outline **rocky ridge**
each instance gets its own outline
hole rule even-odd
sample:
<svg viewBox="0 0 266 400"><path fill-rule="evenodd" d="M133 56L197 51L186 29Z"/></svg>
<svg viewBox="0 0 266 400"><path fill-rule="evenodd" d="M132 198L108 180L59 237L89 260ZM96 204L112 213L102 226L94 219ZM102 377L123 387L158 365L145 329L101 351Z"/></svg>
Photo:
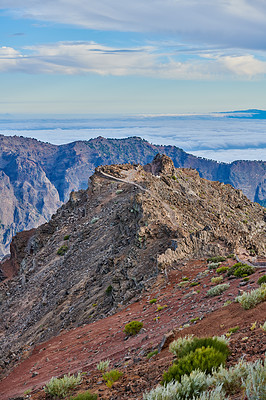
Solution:
<svg viewBox="0 0 266 400"><path fill-rule="evenodd" d="M62 330L104 318L138 298L142 292L149 288L160 275L167 277L169 270L183 260L218 254L249 252L262 256L266 256L265 229L265 211L261 206L248 200L242 192L222 183L208 181L199 177L198 171L188 169L176 169L170 157L157 155L153 162L145 166L127 164L98 167L92 177L88 189L71 193L70 200L59 209L49 222L32 231L26 239L23 233L17 234L13 247L13 264L18 274L0 285L1 330L0 335L3 358L1 366L4 371L32 346L56 335ZM8 266L3 265L2 270L8 270Z"/></svg>
<svg viewBox="0 0 266 400"><path fill-rule="evenodd" d="M36 227L48 221L62 203L67 201L71 192L81 189L86 189L88 180L97 166L122 163L139 163L143 165L150 162L158 152L163 153L171 157L176 167L183 167L196 169L202 178L227 183L241 190L250 199L264 205L266 200L266 163L262 161L237 161L230 164L221 163L195 157L174 146L155 146L142 139L135 137L124 139L106 139L101 137L87 141L81 141L59 146L53 145L22 137L9 137L0 135L0 251L0 259L9 252L9 245L13 236L18 232Z"/></svg>

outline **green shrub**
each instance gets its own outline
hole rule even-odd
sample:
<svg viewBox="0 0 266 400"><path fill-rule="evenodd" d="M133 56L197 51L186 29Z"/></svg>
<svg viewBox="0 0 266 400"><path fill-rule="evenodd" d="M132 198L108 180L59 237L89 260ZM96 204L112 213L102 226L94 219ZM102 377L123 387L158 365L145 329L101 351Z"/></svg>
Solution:
<svg viewBox="0 0 266 400"><path fill-rule="evenodd" d="M210 297L216 296L221 294L222 293L230 287L230 285L226 283L222 284L215 286L207 291L207 296Z"/></svg>
<svg viewBox="0 0 266 400"><path fill-rule="evenodd" d="M266 283L266 275L261 276L258 280L258 284L261 285L262 283Z"/></svg>
<svg viewBox="0 0 266 400"><path fill-rule="evenodd" d="M240 277L244 277L252 274L255 272L255 268L246 264L244 264L240 262L239 262L230 267L227 273L228 276L235 275L233 276Z"/></svg>
<svg viewBox="0 0 266 400"><path fill-rule="evenodd" d="M169 351L173 353L176 357L181 358L190 353L194 351L198 348L205 347L212 347L218 351L224 353L227 357L229 354L228 341L223 337L211 337L203 338L193 337L192 335L188 335L183 338L179 338L171 343L170 343L169 347Z"/></svg>
<svg viewBox="0 0 266 400"><path fill-rule="evenodd" d="M153 357L153 356L158 354L158 350L157 349L153 351L148 353L147 355L147 359L149 359Z"/></svg>
<svg viewBox="0 0 266 400"><path fill-rule="evenodd" d="M123 373L118 370L114 369L110 371L103 374L103 378L106 382L107 387L111 388L112 387L114 382L118 381L119 379L123 374Z"/></svg>
<svg viewBox="0 0 266 400"><path fill-rule="evenodd" d="M153 299L152 299L148 302L151 304L153 304L157 302L157 299L155 298Z"/></svg>
<svg viewBox="0 0 266 400"><path fill-rule="evenodd" d="M138 321L131 321L131 322L125 325L124 332L128 335L133 336L139 333L139 332L142 328L143 327L143 323Z"/></svg>
<svg viewBox="0 0 266 400"><path fill-rule="evenodd" d="M239 330L239 326L235 326L237 327L230 328L228 332L230 333L234 333L238 331Z"/></svg>
<svg viewBox="0 0 266 400"><path fill-rule="evenodd" d="M100 361L97 365L97 369L102 372L106 371L108 369L110 364L110 360L103 360L105 361Z"/></svg>
<svg viewBox="0 0 266 400"><path fill-rule="evenodd" d="M64 240L68 240L70 237L69 233L68 235L66 235L64 236Z"/></svg>
<svg viewBox="0 0 266 400"><path fill-rule="evenodd" d="M182 376L186 374L190 374L194 370L198 369L206 373L212 373L213 369L217 369L220 365L225 363L227 355L223 353L212 347L204 347L197 348L193 351L175 361L173 365L169 367L168 371L163 374L162 382L163 384L168 383L172 381L180 381Z"/></svg>
<svg viewBox="0 0 266 400"><path fill-rule="evenodd" d="M66 245L64 245L60 247L57 252L58 255L62 256L67 252L68 248L68 246Z"/></svg>
<svg viewBox="0 0 266 400"><path fill-rule="evenodd" d="M215 257L211 257L207 259L207 262L219 263L220 262L226 261L226 257L222 256L213 256Z"/></svg>
<svg viewBox="0 0 266 400"><path fill-rule="evenodd" d="M218 274L223 273L227 271L228 271L229 267L223 266L219 268L218 267L216 271Z"/></svg>
<svg viewBox="0 0 266 400"><path fill-rule="evenodd" d="M98 395L96 394L92 394L88 391L84 392L70 398L70 400L96 400L98 399Z"/></svg>
<svg viewBox="0 0 266 400"><path fill-rule="evenodd" d="M245 292L240 296L236 297L235 301L240 303L244 309L249 309L254 307L258 304L266 300L266 283L262 283L262 285L257 289L252 290L249 292Z"/></svg>
<svg viewBox="0 0 266 400"><path fill-rule="evenodd" d="M206 391L201 393L199 397L195 398L194 396L193 399L194 400L230 400L229 398L224 396L223 388L221 384L210 391Z"/></svg>
<svg viewBox="0 0 266 400"><path fill-rule="evenodd" d="M106 290L107 291L105 291L107 295L110 295L111 294L113 289L111 285L109 285Z"/></svg>
<svg viewBox="0 0 266 400"><path fill-rule="evenodd" d="M74 390L82 381L82 378L80 372L76 377L73 375L66 375L65 374L63 378L57 378L53 377L46 385L44 388L45 393L46 393L53 397L57 397L62 398L70 394L70 392Z"/></svg>

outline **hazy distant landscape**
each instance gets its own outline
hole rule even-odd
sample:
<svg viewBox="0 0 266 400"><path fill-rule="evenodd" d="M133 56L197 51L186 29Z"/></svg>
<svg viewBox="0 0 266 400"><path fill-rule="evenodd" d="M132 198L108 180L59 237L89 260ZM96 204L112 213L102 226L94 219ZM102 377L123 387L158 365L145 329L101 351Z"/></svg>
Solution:
<svg viewBox="0 0 266 400"><path fill-rule="evenodd" d="M87 140L101 136L108 138L122 138L138 136L154 144L165 145L174 145L194 155L223 162L231 162L235 160L266 160L266 126L265 111L254 111L193 115L161 115L157 114L137 115L75 115L71 116L49 115L38 116L6 115L0 116L0 133L9 136L15 135L34 138L54 144L64 144L80 140Z"/></svg>

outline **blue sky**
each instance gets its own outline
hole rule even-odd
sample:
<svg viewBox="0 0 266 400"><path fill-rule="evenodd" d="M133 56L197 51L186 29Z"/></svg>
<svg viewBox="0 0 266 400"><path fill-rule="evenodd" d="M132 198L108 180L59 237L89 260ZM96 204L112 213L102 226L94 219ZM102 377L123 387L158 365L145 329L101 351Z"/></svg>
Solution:
<svg viewBox="0 0 266 400"><path fill-rule="evenodd" d="M189 113L254 108L266 109L266 2L262 0L181 0L89 0L0 0L0 113L72 113Z"/></svg>

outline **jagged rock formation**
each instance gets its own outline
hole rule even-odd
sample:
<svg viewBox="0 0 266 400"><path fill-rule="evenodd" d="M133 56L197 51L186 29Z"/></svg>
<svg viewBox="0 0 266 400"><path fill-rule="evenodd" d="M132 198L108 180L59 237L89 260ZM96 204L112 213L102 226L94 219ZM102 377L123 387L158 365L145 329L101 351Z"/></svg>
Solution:
<svg viewBox="0 0 266 400"><path fill-rule="evenodd" d="M155 146L140 138L116 139L106 139L101 137L84 142L75 142L61 146L57 146L22 137L8 137L0 135L0 259L9 252L9 243L16 232L36 227L48 220L61 204L69 199L69 192L87 188L88 179L93 173L96 167L100 165L122 163L136 163L145 164L151 162L157 153L164 153L172 158L175 167L190 167L198 170L200 176L208 179L231 184L238 189L242 189L245 195L252 200L264 205L266 200L266 163L257 161L237 161L230 164L221 163L195 157L174 146Z"/></svg>
<svg viewBox="0 0 266 400"><path fill-rule="evenodd" d="M16 236L13 255L19 268L18 275L0 285L1 345L4 356L2 363L3 369L31 345L47 339L64 329L102 318L136 298L161 273L166 274L168 268L181 260L235 252L241 249L251 250L260 256L266 256L265 229L265 211L261 206L248 200L240 191L222 183L208 181L199 177L198 171L188 169L175 169L170 157L157 155L153 162L143 167L139 165L115 165L96 168L88 189L72 193L68 202L59 209L49 222L32 231L26 239L22 232Z"/></svg>

